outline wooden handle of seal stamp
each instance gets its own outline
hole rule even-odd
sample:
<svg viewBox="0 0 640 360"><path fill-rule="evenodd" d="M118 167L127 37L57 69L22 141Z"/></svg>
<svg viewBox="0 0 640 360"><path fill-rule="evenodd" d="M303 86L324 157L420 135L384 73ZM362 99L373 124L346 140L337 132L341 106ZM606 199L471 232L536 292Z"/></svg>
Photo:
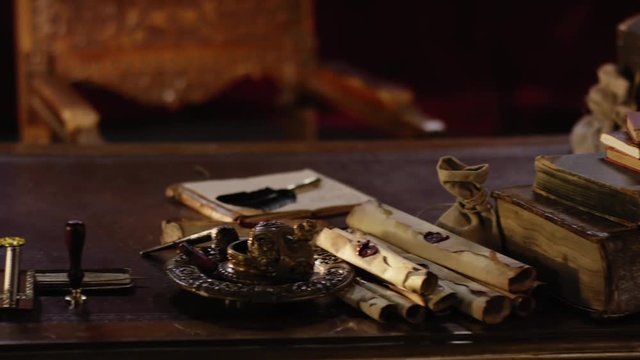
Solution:
<svg viewBox="0 0 640 360"><path fill-rule="evenodd" d="M80 289L84 275L81 265L82 254L84 246L86 232L84 222L77 220L69 220L65 226L65 241L69 256L69 267L68 278L71 289Z"/></svg>

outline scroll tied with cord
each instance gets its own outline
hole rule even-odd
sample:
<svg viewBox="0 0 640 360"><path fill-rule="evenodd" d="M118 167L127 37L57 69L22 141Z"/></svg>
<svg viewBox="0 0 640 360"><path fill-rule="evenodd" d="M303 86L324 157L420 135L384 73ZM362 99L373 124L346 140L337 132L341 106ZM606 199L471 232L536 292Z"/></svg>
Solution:
<svg viewBox="0 0 640 360"><path fill-rule="evenodd" d="M495 212L489 201L488 191L484 186L489 174L489 164L468 166L452 156L446 156L439 159L437 166L437 171L440 183L446 190L457 198L455 204L450 208L437 220L436 225L479 244L495 250L500 250L501 246L497 225L497 220Z"/></svg>

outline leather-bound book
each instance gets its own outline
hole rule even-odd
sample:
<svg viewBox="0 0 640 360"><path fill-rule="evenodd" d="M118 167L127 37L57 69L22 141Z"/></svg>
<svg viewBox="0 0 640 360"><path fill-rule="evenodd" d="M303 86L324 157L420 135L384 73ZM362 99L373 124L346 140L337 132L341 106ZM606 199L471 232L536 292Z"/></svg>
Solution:
<svg viewBox="0 0 640 360"><path fill-rule="evenodd" d="M603 317L624 315L640 311L640 261L636 261L640 256L640 231L634 225L624 225L534 193L529 186L521 186L494 191L503 238L504 252L514 258L534 266L538 271L540 280L548 282L553 292L574 305L590 310Z"/></svg>
<svg viewBox="0 0 640 360"><path fill-rule="evenodd" d="M621 152L613 148L607 147L605 150L606 155L604 159L610 162L619 166L622 166L637 172L640 172L640 159L635 158Z"/></svg>
<svg viewBox="0 0 640 360"><path fill-rule="evenodd" d="M554 155L542 155L537 157L535 161L536 174L533 186L533 190L537 193L564 203L623 224L640 224L640 173L635 171L612 163L604 159L605 153L590 153L588 154Z"/></svg>
<svg viewBox="0 0 640 360"><path fill-rule="evenodd" d="M637 159L640 159L640 147L634 143L632 139L627 132L619 131L615 131L608 133L602 133L600 136L600 142L606 147L613 148L620 152L628 155Z"/></svg>

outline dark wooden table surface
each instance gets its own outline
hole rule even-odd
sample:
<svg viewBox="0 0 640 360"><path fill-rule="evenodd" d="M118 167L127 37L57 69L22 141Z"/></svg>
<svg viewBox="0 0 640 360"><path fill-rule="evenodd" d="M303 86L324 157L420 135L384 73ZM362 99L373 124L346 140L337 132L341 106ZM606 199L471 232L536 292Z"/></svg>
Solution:
<svg viewBox="0 0 640 360"><path fill-rule="evenodd" d="M446 358L476 356L481 359L547 357L585 357L640 358L640 317L633 316L613 321L598 320L552 299L528 318L511 317L498 326L486 326L460 314L429 317L423 324L412 326L402 323L378 324L339 301L271 307L229 308L222 303L183 292L163 273L162 256L151 260L138 257L138 251L159 243L160 221L173 218L201 218L197 213L164 198L164 187L175 182L202 179L205 172L212 178L238 177L310 167L372 195L383 202L433 222L453 199L439 186L434 165L440 156L451 154L469 164L490 163L489 189L532 182L535 155L569 152L565 137L529 137L525 138L434 140L407 142L389 142L261 144L117 145L84 148L67 146L29 147L7 144L0 145L0 236L17 235L28 239L22 254L22 269L50 269L68 266L62 231L67 219L82 219L87 225L87 240L83 260L85 267L129 267L137 277L135 288L129 292L90 296L84 314L69 313L62 296L39 296L33 311L0 313L0 357L32 359L79 358L87 359L136 358L173 359L187 356L273 358L404 358L436 356Z"/></svg>

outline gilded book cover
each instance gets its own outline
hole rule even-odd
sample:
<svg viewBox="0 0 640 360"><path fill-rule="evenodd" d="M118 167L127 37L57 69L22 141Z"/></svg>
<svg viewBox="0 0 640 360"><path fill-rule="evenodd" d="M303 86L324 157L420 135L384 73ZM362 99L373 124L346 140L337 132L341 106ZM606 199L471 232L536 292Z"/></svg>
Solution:
<svg viewBox="0 0 640 360"><path fill-rule="evenodd" d="M635 225L624 225L534 193L529 186L520 186L494 191L493 196L496 200L505 253L537 268L541 280L548 282L551 288L561 297L578 306L589 309L602 316L619 316L640 311L640 264L637 260L640 255L639 231Z"/></svg>
<svg viewBox="0 0 640 360"><path fill-rule="evenodd" d="M535 161L536 173L533 188L535 192L620 223L631 224L640 224L640 173L606 161L604 153L590 153L588 154L554 155L546 155L538 156Z"/></svg>

